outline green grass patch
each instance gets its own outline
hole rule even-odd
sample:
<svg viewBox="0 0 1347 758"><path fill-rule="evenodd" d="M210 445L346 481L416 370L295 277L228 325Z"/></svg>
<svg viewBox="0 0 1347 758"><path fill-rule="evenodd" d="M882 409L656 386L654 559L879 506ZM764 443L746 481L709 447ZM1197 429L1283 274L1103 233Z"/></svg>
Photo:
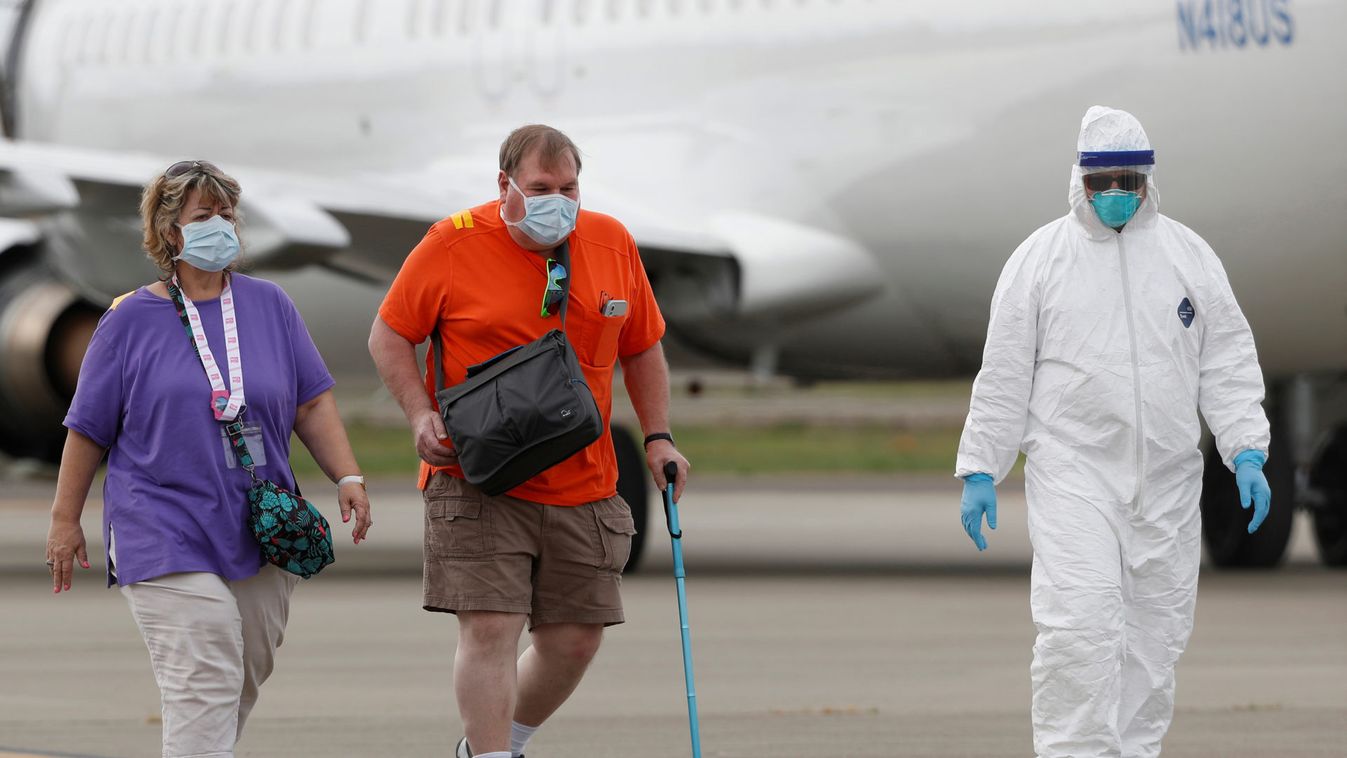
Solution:
<svg viewBox="0 0 1347 758"><path fill-rule="evenodd" d="M883 425L825 426L802 424L781 424L762 427L742 427L730 428L694 427L674 428L680 451L691 461L697 472L748 474L794 472L820 473L889 472L929 472L952 471L960 434L959 429L900 429Z"/></svg>
<svg viewBox="0 0 1347 758"><path fill-rule="evenodd" d="M389 426L355 423L347 425L347 431L362 471L368 476L415 476L419 460L416 454L410 429L399 426ZM291 465L298 476L321 476L321 470L297 437L291 437Z"/></svg>
<svg viewBox="0 0 1347 758"><path fill-rule="evenodd" d="M817 473L950 472L953 468L960 432L959 428L901 429L885 425L829 426L798 423L785 423L758 427L678 426L673 430L681 452L689 458L698 473L766 474L788 472ZM363 471L369 476L411 476L416 470L418 461L408 429L359 423L348 425L348 433ZM299 476L319 475L321 471L297 439L292 441L292 465Z"/></svg>

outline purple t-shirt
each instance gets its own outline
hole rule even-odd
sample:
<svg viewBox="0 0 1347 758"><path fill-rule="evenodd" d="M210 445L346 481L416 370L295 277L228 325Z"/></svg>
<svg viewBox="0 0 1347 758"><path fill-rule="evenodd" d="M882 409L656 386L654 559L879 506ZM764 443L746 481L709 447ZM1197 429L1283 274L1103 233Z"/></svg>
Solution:
<svg viewBox="0 0 1347 758"><path fill-rule="evenodd" d="M233 581L256 575L263 561L258 544L247 527L249 477L228 448L210 407L211 385L172 303L141 287L102 316L82 363L77 389L64 425L109 449L104 495L103 540L115 542L115 580L111 563L108 583L126 585L177 572L209 572ZM291 489L295 485L289 465L289 446L297 408L335 385L294 304L276 284L233 273L232 278L246 402L243 420L252 432L247 441L255 459L264 456L267 465L256 465L257 475ZM220 300L195 301L213 354L223 364L226 354ZM260 433L261 451L253 449Z"/></svg>

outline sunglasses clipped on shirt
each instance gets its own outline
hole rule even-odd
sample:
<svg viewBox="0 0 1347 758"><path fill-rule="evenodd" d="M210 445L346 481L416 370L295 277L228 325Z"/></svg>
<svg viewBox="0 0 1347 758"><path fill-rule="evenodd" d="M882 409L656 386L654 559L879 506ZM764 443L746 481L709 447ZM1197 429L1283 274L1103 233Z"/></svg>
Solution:
<svg viewBox="0 0 1347 758"><path fill-rule="evenodd" d="M562 282L567 276L565 266L555 259L548 258L546 262L548 280L542 301L540 317L547 318L558 311L565 295L565 291Z"/></svg>
<svg viewBox="0 0 1347 758"><path fill-rule="evenodd" d="M1146 175L1136 172L1129 171L1116 173L1099 173L1084 175L1085 186L1092 192L1100 192L1112 189L1115 181L1119 189L1129 192L1139 192L1146 184Z"/></svg>

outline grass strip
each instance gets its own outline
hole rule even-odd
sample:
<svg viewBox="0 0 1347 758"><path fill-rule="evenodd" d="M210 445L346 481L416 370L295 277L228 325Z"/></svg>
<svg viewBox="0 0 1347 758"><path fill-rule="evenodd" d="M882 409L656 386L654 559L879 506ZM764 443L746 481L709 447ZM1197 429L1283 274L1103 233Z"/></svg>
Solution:
<svg viewBox="0 0 1347 758"><path fill-rule="evenodd" d="M785 423L758 427L676 426L673 431L681 452L689 458L698 473L765 474L789 472L818 473L951 472L961 430L952 428L902 429L886 425L833 426L798 423ZM358 423L348 425L348 432L362 469L369 476L412 476L418 463L409 430L399 427ZM321 475L321 471L297 438L292 441L292 465L299 476Z"/></svg>

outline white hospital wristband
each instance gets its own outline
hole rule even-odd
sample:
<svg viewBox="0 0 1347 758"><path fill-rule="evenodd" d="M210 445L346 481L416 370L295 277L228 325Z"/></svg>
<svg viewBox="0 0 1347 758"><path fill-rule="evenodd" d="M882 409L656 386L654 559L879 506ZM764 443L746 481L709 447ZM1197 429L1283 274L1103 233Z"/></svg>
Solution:
<svg viewBox="0 0 1347 758"><path fill-rule="evenodd" d="M349 475L341 478L336 483L339 488L351 483L360 484L363 488L365 485L365 478L361 475Z"/></svg>

